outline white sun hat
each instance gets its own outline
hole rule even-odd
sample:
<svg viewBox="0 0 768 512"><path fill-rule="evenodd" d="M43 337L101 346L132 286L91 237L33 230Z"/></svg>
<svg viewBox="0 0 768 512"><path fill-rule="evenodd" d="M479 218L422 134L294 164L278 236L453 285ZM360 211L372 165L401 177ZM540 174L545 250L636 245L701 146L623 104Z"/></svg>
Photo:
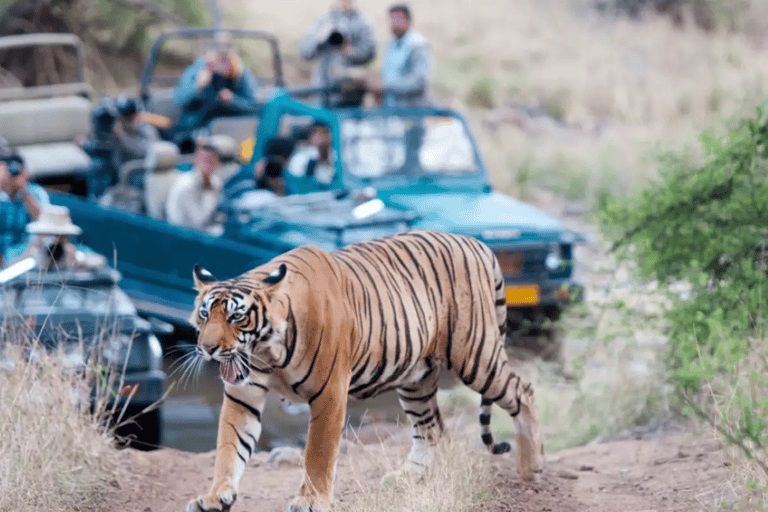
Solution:
<svg viewBox="0 0 768 512"><path fill-rule="evenodd" d="M46 204L41 206L41 211L37 220L27 224L26 231L32 234L55 235L78 235L82 232L81 228L72 223L68 207Z"/></svg>

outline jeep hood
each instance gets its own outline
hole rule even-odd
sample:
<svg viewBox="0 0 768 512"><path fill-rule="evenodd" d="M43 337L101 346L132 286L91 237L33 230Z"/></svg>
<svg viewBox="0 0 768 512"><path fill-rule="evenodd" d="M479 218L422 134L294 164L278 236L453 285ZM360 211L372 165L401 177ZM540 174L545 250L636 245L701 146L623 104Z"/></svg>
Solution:
<svg viewBox="0 0 768 512"><path fill-rule="evenodd" d="M459 193L438 192L440 193L394 193L385 200L394 206L415 211L420 214L421 220L416 223L415 228L433 229L475 235L480 234L483 230L509 228L517 229L523 234L554 234L563 230L559 221L534 208L506 195L497 192L483 193L479 192Z"/></svg>

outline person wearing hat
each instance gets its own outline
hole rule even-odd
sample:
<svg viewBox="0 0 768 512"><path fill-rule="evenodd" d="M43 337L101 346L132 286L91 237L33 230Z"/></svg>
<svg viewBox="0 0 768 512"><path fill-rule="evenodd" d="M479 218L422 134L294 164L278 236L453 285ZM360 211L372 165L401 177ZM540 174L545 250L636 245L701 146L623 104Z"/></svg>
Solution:
<svg viewBox="0 0 768 512"><path fill-rule="evenodd" d="M256 103L257 80L251 71L243 65L235 50L228 32L217 32L212 46L205 56L198 59L186 69L179 80L175 93L175 101L182 109L177 143L181 143L183 138L188 138L190 131L203 125L214 116L225 114L238 114L253 108Z"/></svg>
<svg viewBox="0 0 768 512"><path fill-rule="evenodd" d="M222 149L216 145L217 138L198 138L192 170L179 176L174 182L169 191L166 203L166 219L172 224L203 230L212 229L215 225L215 215L222 196L222 182L215 174L222 161Z"/></svg>
<svg viewBox="0 0 768 512"><path fill-rule="evenodd" d="M118 116L112 129L117 141L117 146L113 154L113 164L116 170L122 165L130 160L144 159L152 143L160 140L159 134L156 128L142 119L139 100L132 97L122 96L117 99L115 106Z"/></svg>
<svg viewBox="0 0 768 512"><path fill-rule="evenodd" d="M0 155L0 263L5 252L8 247L21 241L26 238L25 229L27 223L38 218L42 206L50 203L48 195L40 185L29 182L29 174L25 167L23 158L19 154L11 152L8 147L4 153Z"/></svg>
<svg viewBox="0 0 768 512"><path fill-rule="evenodd" d="M316 62L312 80L313 84L320 87L344 86L362 78L359 72L375 58L376 44L372 21L357 6L355 0L334 0L330 9L319 18L304 37L300 49L300 55L303 60ZM318 95L319 99L329 106L356 106L351 104L347 105L347 100L340 91Z"/></svg>
<svg viewBox="0 0 768 512"><path fill-rule="evenodd" d="M69 237L81 235L82 229L72 223L68 208L59 205L45 204L41 209L38 219L26 225L26 232L32 236L23 252L16 258L9 262L8 266L30 257L35 259L39 271L85 270L95 270L105 268L107 264L106 257L95 253L79 251L71 241Z"/></svg>

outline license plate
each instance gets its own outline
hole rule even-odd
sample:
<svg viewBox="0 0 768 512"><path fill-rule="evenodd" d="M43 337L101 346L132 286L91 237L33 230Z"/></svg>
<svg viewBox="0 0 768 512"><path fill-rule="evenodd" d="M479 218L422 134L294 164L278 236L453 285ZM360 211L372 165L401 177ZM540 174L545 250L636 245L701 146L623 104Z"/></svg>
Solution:
<svg viewBox="0 0 768 512"><path fill-rule="evenodd" d="M506 299L507 305L525 305L538 304L539 300L539 285L524 285L520 286L506 286Z"/></svg>

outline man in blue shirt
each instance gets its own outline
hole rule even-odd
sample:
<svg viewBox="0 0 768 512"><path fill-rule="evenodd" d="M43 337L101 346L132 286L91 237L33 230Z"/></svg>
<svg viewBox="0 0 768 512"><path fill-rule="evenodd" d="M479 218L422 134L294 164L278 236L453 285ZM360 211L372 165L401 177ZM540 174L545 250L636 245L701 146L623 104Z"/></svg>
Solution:
<svg viewBox="0 0 768 512"><path fill-rule="evenodd" d="M11 153L0 157L0 258L9 246L21 242L26 236L25 230L27 223L37 219L41 210L41 206L50 203L49 197L43 188L36 184L28 182L28 172L25 168L23 159L19 154Z"/></svg>
<svg viewBox="0 0 768 512"><path fill-rule="evenodd" d="M369 85L369 90L378 95L382 95L385 106L421 106L430 104L429 88L432 77L433 66L431 49L426 38L411 27L412 19L410 8L404 4L397 4L390 7L389 11L390 25L394 38L388 44L386 48L382 70L382 81L380 85L376 84Z"/></svg>

